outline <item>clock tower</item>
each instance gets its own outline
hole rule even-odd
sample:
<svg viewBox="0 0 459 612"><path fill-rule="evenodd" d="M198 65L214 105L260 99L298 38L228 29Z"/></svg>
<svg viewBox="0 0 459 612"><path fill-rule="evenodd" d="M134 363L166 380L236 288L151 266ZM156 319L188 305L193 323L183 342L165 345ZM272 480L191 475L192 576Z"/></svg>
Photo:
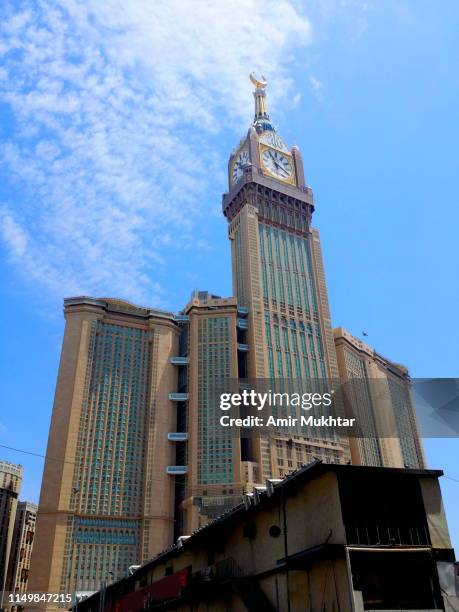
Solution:
<svg viewBox="0 0 459 612"><path fill-rule="evenodd" d="M305 182L302 157L297 146L288 147L273 125L267 110L265 77L259 79L250 74L254 89L255 110L253 122L245 136L230 156L228 167L229 190L223 196L223 213L227 219L232 256L233 291L240 307L248 310L248 328L245 335L246 364L239 375L254 380L301 380L303 384L339 378L318 230L311 227L314 204L313 192ZM245 460L252 464L249 469L257 473L259 483L268 477L282 476L297 464L287 458L293 453L291 436L279 434L275 440L263 438L252 444ZM316 455L336 462L349 460L348 439L334 437L315 443L295 435L296 456L305 464Z"/></svg>

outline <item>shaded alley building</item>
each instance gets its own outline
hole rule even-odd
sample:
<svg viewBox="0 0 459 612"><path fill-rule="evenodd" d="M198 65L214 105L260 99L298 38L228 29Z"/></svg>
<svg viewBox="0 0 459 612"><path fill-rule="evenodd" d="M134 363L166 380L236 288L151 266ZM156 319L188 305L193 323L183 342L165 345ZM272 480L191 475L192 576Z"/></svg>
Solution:
<svg viewBox="0 0 459 612"><path fill-rule="evenodd" d="M121 581L111 585L102 593L105 612L135 612L146 609L184 611L243 611L253 612L337 610L344 612L362 612L366 610L457 610L459 604L454 581L454 557L444 513L438 478L443 472L432 470L414 470L330 464L314 462L287 477L280 483L268 480L264 489L245 497L244 502L162 553ZM101 592L78 604L79 612L99 612Z"/></svg>
<svg viewBox="0 0 459 612"><path fill-rule="evenodd" d="M0 590L4 592L7 582L8 566L11 553L18 501L18 498L23 476L23 467L6 461L0 461Z"/></svg>
<svg viewBox="0 0 459 612"><path fill-rule="evenodd" d="M13 534L6 588L10 593L23 594L27 592L31 558L35 534L37 510L37 505L26 501L19 501L17 509Z"/></svg>

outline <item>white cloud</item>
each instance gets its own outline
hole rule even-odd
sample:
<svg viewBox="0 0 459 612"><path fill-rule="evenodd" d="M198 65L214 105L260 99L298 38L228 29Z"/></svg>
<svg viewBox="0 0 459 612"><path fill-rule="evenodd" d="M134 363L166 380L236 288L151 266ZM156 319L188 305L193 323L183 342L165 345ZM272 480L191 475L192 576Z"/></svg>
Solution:
<svg viewBox="0 0 459 612"><path fill-rule="evenodd" d="M0 155L10 195L1 209L1 234L11 257L29 275L58 294L90 293L120 295L146 302L160 300L161 288L148 277L151 265L165 265L163 249L179 226L188 236L205 214L212 214L213 201L205 198L211 188L209 178L225 164L211 144L222 130L248 125L252 104L247 74L253 68L271 76L270 100L273 104L291 93L290 71L292 51L310 42L311 26L289 0L230 0L226 2L202 0L106 0L100 3L89 0L25 0L18 11L2 16L0 96L14 114L13 136L2 143Z"/></svg>
<svg viewBox="0 0 459 612"><path fill-rule="evenodd" d="M320 91L323 87L323 83L318 79L314 76L312 74L309 78L309 83L310 81L311 86L315 92L316 92Z"/></svg>
<svg viewBox="0 0 459 612"><path fill-rule="evenodd" d="M25 231L18 225L9 212L5 209L4 211L0 211L1 214L0 219L0 231L3 239L6 243L8 245L11 256L15 259L20 259L27 252L27 237Z"/></svg>
<svg viewBox="0 0 459 612"><path fill-rule="evenodd" d="M312 90L317 100L321 103L323 102L323 86L324 88L323 82L313 75L309 75L309 83Z"/></svg>
<svg viewBox="0 0 459 612"><path fill-rule="evenodd" d="M294 108L297 107L300 102L302 98L302 94L299 92L298 92L293 96L292 101L292 105Z"/></svg>

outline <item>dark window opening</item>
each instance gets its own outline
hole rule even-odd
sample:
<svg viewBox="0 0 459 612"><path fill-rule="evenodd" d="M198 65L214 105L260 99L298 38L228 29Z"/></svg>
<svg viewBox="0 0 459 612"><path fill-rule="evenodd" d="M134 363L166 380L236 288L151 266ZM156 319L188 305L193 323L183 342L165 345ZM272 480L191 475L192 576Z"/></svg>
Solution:
<svg viewBox="0 0 459 612"><path fill-rule="evenodd" d="M406 610L443 609L442 599L439 591L438 582L435 566L430 556L424 553L364 553L350 552L353 585L354 591L361 591L365 610L392 610L401 609Z"/></svg>
<svg viewBox="0 0 459 612"><path fill-rule="evenodd" d="M430 545L430 541L421 491L418 479L406 474L370 474L364 473L340 474L339 478L341 502L348 544L373 545Z"/></svg>
<svg viewBox="0 0 459 612"><path fill-rule="evenodd" d="M252 439L250 438L244 437L246 438L241 438L240 443L241 441L241 461L254 461L254 457L252 443Z"/></svg>

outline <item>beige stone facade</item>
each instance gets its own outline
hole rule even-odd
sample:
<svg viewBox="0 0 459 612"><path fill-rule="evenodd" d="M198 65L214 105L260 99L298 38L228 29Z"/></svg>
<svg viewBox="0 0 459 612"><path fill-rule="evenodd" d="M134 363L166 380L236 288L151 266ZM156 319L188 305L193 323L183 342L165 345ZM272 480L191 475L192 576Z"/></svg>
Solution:
<svg viewBox="0 0 459 612"><path fill-rule="evenodd" d="M350 439L352 462L359 465L378 465L390 467L405 467L422 468L426 466L411 391L410 378L406 367L392 362L376 352L372 347L340 327L334 330L334 338L338 360L339 371L346 399L346 405L348 413L356 416L362 427L362 435Z"/></svg>
<svg viewBox="0 0 459 612"><path fill-rule="evenodd" d="M221 298L204 291L193 292L192 298L183 311L189 319L186 325L186 337L183 341L183 351L187 357L186 386L188 401L185 408L188 438L186 457L187 473L184 479L183 498L176 511L183 522L181 533L189 534L240 501L244 486L244 477L241 471L241 452L239 439L233 436L233 432L220 427L218 420L218 393L233 386L238 377L238 317L237 302L234 297Z"/></svg>
<svg viewBox="0 0 459 612"><path fill-rule="evenodd" d="M112 580L125 574L130 565L141 563L171 543L173 530L174 494L173 481L167 473L168 466L175 463L174 448L168 439L168 433L175 430L175 407L168 395L177 388L176 370L169 359L177 353L179 328L171 313L141 308L120 300L84 298L65 299L66 324L40 498L36 538L32 559L29 590L59 593L96 590L102 580Z"/></svg>

